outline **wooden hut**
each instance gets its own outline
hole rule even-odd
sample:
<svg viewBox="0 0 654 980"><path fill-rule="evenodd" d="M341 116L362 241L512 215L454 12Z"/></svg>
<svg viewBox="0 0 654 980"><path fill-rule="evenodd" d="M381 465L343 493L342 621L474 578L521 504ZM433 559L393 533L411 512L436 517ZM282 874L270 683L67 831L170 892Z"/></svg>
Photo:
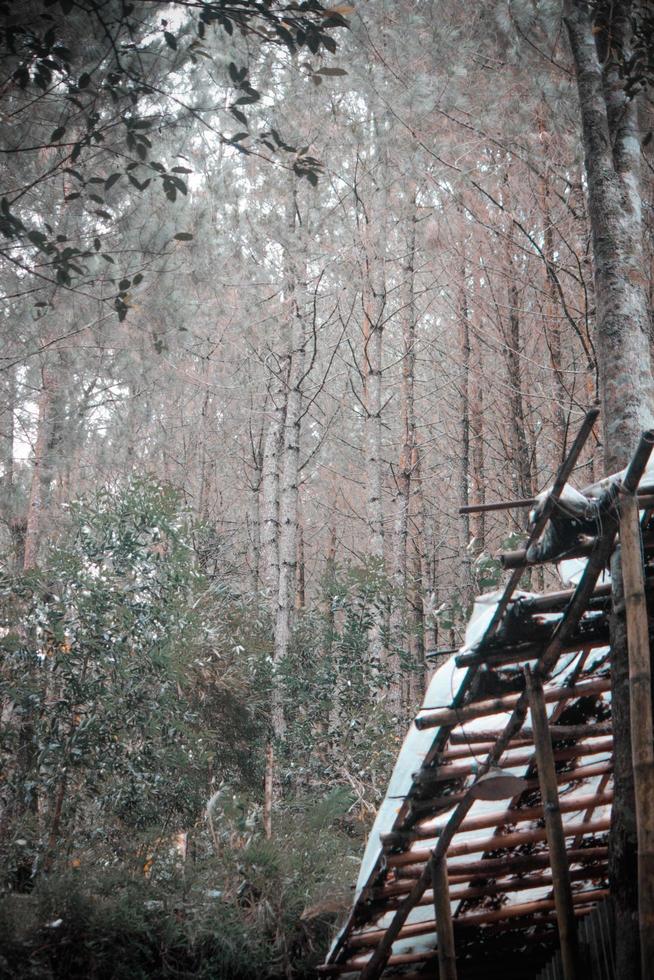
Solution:
<svg viewBox="0 0 654 980"><path fill-rule="evenodd" d="M590 412L551 489L536 502L526 547L503 557L512 574L503 590L477 601L462 650L435 671L422 707L407 734L365 853L351 912L320 971L327 976L426 978L453 980L610 978L614 976L611 898L608 871L608 841L614 795L609 621L616 587L608 573L612 555L620 547L628 632L633 764L639 825L639 897L644 980L652 976L652 877L648 872L654 828L652 714L648 607L654 604L654 470L647 468L654 436L645 432L626 471L578 493L566 484L598 413ZM543 596L516 590L527 565L539 562L563 565L572 580L569 587Z"/></svg>

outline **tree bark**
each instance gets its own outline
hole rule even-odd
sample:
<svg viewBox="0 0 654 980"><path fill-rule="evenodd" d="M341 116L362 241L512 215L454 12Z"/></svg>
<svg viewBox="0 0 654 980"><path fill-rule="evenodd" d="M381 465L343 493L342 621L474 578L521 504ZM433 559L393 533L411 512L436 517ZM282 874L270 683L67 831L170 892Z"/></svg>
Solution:
<svg viewBox="0 0 654 980"><path fill-rule="evenodd" d="M524 398L524 388L521 363L522 347L520 325L519 296L518 290L514 282L510 280L507 292L507 300L508 306L506 340L506 354L507 370L510 389L509 400L511 414L510 425L513 465L514 487L517 496L528 497L533 495L534 485L531 460L532 456L527 435Z"/></svg>
<svg viewBox="0 0 654 980"><path fill-rule="evenodd" d="M588 208L591 230L596 306L596 334L603 419L605 467L609 473L623 467L637 443L641 431L652 424L654 399L649 346L649 321L643 271L643 238L637 97L628 98L619 72L618 55L629 55L631 16L636 6L628 0L618 0L608 8L593 9L581 0L564 0L565 19L576 72L588 188ZM610 882L616 910L616 975L639 977L636 850L637 836L632 765L626 633L623 600L616 587L611 625L615 786L615 799L610 839ZM612 562L612 580L617 585L621 580L618 552Z"/></svg>
<svg viewBox="0 0 654 980"><path fill-rule="evenodd" d="M250 497L250 503L247 517L249 562L250 591L255 594L260 586L261 562L261 491L263 460L262 429L256 445L252 439L252 476L249 481Z"/></svg>
<svg viewBox="0 0 654 980"><path fill-rule="evenodd" d="M298 532L298 498L300 438L303 394L302 389L305 375L306 333L302 303L302 287L299 263L301 245L296 226L296 191L291 194L287 212L287 224L288 240L286 244L284 297L290 342L286 407L282 441L279 495L279 570L273 663L273 671L279 671L289 651L295 602ZM272 723L274 738L282 738L286 729L281 685L273 683Z"/></svg>
<svg viewBox="0 0 654 980"><path fill-rule="evenodd" d="M461 269L461 280L459 294L459 331L461 371L460 388L460 434L461 446L459 479L460 483L459 501L461 507L466 507L470 502L471 468L471 347L470 312L468 292L468 267L464 242ZM463 609L466 613L473 599L472 553L470 548L471 536L471 525L470 518L467 513L459 516L460 570L459 586Z"/></svg>
<svg viewBox="0 0 654 980"><path fill-rule="evenodd" d="M261 493L260 510L261 532L261 582L269 593L270 603L274 615L279 577L279 459L286 407L285 379L280 368L271 385L273 389L271 395L272 409L264 443L261 474Z"/></svg>
<svg viewBox="0 0 654 980"><path fill-rule="evenodd" d="M42 382L38 402L38 417L36 438L34 448L34 460L25 525L23 567L25 571L35 568L38 564L39 548L41 539L45 501L50 476L49 455L52 426L52 412L57 382L54 371L47 363L42 369Z"/></svg>
<svg viewBox="0 0 654 980"><path fill-rule="evenodd" d="M368 554L372 560L372 572L377 585L375 592L377 601L373 613L373 623L370 633L370 650L373 663L380 664L385 660L387 652L384 643L386 618L383 607L385 589L383 479L382 376L384 323L386 312L387 186L388 175L386 144L389 135L377 123L375 127L379 140L379 157L376 177L377 185L372 195L364 221L362 248L364 269L363 286L363 358L365 425L365 469L367 488L366 511L369 537Z"/></svg>
<svg viewBox="0 0 654 980"><path fill-rule="evenodd" d="M415 354L416 337L414 287L415 267L415 187L412 187L409 201L409 229L406 264L403 270L403 285L401 298L402 352L401 407L401 443L398 466L395 475L395 520L392 575L394 590L391 618L391 637L392 651L388 661L392 672L390 700L392 710L397 713L401 707L403 688L410 688L410 682L406 685L402 676L400 650L407 641L410 648L414 645L415 639L413 634L414 622L412 600L419 599L420 593L415 597L415 588L409 588L408 576L409 524L413 468L415 463L416 426L414 396ZM416 667L411 657L410 672Z"/></svg>

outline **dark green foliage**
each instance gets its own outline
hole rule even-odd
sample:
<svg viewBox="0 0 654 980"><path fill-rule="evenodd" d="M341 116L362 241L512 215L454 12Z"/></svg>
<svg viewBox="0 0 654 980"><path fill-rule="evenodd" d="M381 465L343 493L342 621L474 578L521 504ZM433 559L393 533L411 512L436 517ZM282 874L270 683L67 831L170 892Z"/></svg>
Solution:
<svg viewBox="0 0 654 980"><path fill-rule="evenodd" d="M362 824L357 820L350 826L351 795L338 789L321 800L290 808L284 830L273 841L238 833L237 806L222 825L233 827L231 845L225 843L215 858L198 846L185 864L162 850L147 877L103 864L101 847L80 870L63 870L39 881L30 895L5 894L0 901L0 977L71 978L91 977L100 980L155 977L243 978L310 977L323 956L335 916L346 909L350 894L343 885L354 869L354 855L362 846Z"/></svg>
<svg viewBox="0 0 654 980"><path fill-rule="evenodd" d="M334 918L346 909L366 829L395 754L397 729L378 698L387 680L381 667L369 659L369 631L377 608L389 606L389 589L376 567L333 568L324 583L323 612L307 611L298 617L291 650L281 674L289 730L277 750L282 797L274 814L275 838L267 841L262 834L262 786L269 727L272 639L270 616L260 595L233 592L217 529L192 522L173 488L147 480L134 480L70 507L67 525L38 572L2 579L2 655L0 694L6 707L0 741L5 779L1 788L0 842L4 871L0 904L5 923L0 953L1 975L36 977L308 977L324 955ZM181 833L187 846L184 858L175 845Z"/></svg>
<svg viewBox="0 0 654 980"><path fill-rule="evenodd" d="M190 5L184 2L126 3L121 0L28 0L22 3L0 0L0 47L7 80L1 97L4 114L12 119L0 149L21 161L21 179L11 178L0 192L0 235L6 242L1 255L14 263L16 247L22 251L20 266L34 273L33 264L38 263L38 278L62 287L93 283L93 251L87 247L90 227L104 233L118 226L135 190L142 194L153 181L171 204L187 194L187 184L178 174L191 172L190 168L166 165L155 157L162 152L161 129L202 119L220 141L248 154L258 147L256 134L248 147L249 123L245 111L262 97L250 80L248 67L231 63L222 83L237 92L229 111L247 131L230 137L221 133L212 112L202 114L180 95L183 73L193 66L215 65L211 44L219 45L234 34L255 39L260 47L271 44L295 51L306 46L313 55L323 48L334 52L333 28L348 26L341 14L330 13L316 0L298 5L256 0L246 3L212 0ZM286 143L283 150L293 154L294 172L315 184L320 162ZM47 193L54 175L61 176L62 198L44 209L35 203L42 189ZM56 233L62 217L56 212L77 201L76 211L65 208L67 226L74 212L77 227L64 236ZM127 316L126 290L119 286L112 299L120 321ZM52 225L39 216L45 212L52 216ZM41 162L44 152L48 152L46 168Z"/></svg>

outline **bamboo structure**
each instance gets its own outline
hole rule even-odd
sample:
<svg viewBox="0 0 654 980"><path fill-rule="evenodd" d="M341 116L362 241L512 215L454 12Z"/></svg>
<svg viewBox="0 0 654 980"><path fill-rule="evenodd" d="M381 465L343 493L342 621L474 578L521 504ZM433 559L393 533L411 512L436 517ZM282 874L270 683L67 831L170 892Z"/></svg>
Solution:
<svg viewBox="0 0 654 980"><path fill-rule="evenodd" d="M587 975L584 963L575 959L575 923L608 897L607 839L614 797L613 786L609 617L612 597L611 583L597 584L620 538L623 555L634 727L643 711L649 720L640 732L632 731L639 811L641 922L644 951L654 936L649 889L654 881L650 840L654 810L654 768L646 602L654 593L654 567L649 568L651 521L640 547L639 509L649 515L653 489L639 487L652 446L649 433L641 440L626 472L584 491L597 528L593 540L580 543L587 561L576 587L536 597L515 594L529 548L540 540L552 516L565 521L565 508L556 506L597 414L589 413L539 512L525 548L474 647L460 652L454 659L466 672L449 704L439 703L443 685L418 713L402 754L416 753L417 766L407 768L392 819L385 815L377 835L379 854L368 865L353 908L322 970L325 974L355 973L363 980L376 980L389 970L403 980L434 975L465 980L515 975L530 980L543 970L560 942L566 980ZM515 798L493 808L477 809L477 787L483 779L495 779L499 793L516 792ZM501 665L504 694L484 681ZM497 770L522 776L514 788Z"/></svg>

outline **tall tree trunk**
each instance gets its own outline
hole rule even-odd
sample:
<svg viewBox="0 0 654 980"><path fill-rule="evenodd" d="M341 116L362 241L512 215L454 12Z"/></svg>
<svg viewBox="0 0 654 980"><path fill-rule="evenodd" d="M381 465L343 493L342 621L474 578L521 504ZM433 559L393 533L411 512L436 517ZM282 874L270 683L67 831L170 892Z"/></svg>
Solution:
<svg viewBox="0 0 654 980"><path fill-rule="evenodd" d="M39 551L43 528L43 515L51 472L49 459L53 422L53 408L57 381L54 370L46 363L41 371L42 381L38 401L38 415L36 437L34 447L34 460L25 525L23 570L29 570L37 567Z"/></svg>
<svg viewBox="0 0 654 980"><path fill-rule="evenodd" d="M295 608L296 612L302 611L306 605L306 580L305 557L304 532L301 520L298 520L297 547L296 576L295 603Z"/></svg>
<svg viewBox="0 0 654 980"><path fill-rule="evenodd" d="M638 97L627 98L617 62L619 54L629 57L632 16L639 4L621 0L594 8L580 0L565 0L565 18L575 65L588 186L588 205L592 243L596 305L596 346L598 354L603 421L605 466L609 473L624 466L636 444L640 431L652 424L654 402L649 343L649 321L643 277L643 238L638 121ZM617 918L616 975L636 978L640 975L636 883L636 824L631 755L628 675L624 607L618 598L612 613L611 638L615 800L612 813L609 871ZM612 563L613 581L620 582L619 554Z"/></svg>
<svg viewBox="0 0 654 980"><path fill-rule="evenodd" d="M306 353L306 331L302 298L302 277L299 272L300 238L296 231L296 194L292 193L287 218L289 239L286 246L286 278L284 299L290 339L287 395L281 454L279 498L279 570L273 663L275 669L279 669L288 654L295 600L298 528L298 502L300 438ZM280 738L286 733L281 687L274 683L272 709L273 731L276 738Z"/></svg>
<svg viewBox="0 0 654 980"><path fill-rule="evenodd" d="M287 380L285 407L281 436L278 485L279 489L277 567L278 572L274 629L273 669L271 699L271 732L273 741L267 756L266 787L272 786L272 790L266 793L266 801L271 808L274 802L274 746L279 746L286 732L286 722L281 671L289 652L295 604L298 522L299 458L306 351L306 332L303 303L304 291L304 274L300 275L300 258L303 246L296 223L297 201L297 190L294 184L288 200L284 264L284 332L287 338L285 376ZM266 812L267 828L272 826L272 815Z"/></svg>
<svg viewBox="0 0 654 980"><path fill-rule="evenodd" d="M471 482L474 501L483 504L485 500L485 493L486 487L484 461L484 404L483 397L484 383L481 347L477 336L473 330L472 343L472 381L470 395L470 428L472 473ZM480 555L485 549L485 514L481 512L473 516L472 529L475 540L475 552Z"/></svg>
<svg viewBox="0 0 654 980"><path fill-rule="evenodd" d="M250 493L250 503L247 517L249 562L250 591L253 593L257 592L260 586L261 546L261 518L260 514L263 459L262 430L261 430L257 445L252 444L253 456L252 476L249 483Z"/></svg>
<svg viewBox="0 0 654 980"><path fill-rule="evenodd" d="M364 357L366 420L365 425L366 451L367 517L370 536L368 552L382 564L384 555L384 537L382 432L382 378L383 320L385 304L385 285L382 273L371 268L382 260L372 254L368 260L369 265L364 297Z"/></svg>
<svg viewBox="0 0 654 980"><path fill-rule="evenodd" d="M336 546L337 542L335 527L331 522L329 529L324 573L323 596L321 604L321 610L323 617L323 633L322 656L331 658L332 672L332 685L330 695L328 729L332 734L338 731L340 723L340 703L343 684L343 677L340 664L334 654L334 638L336 627L336 621L334 605L334 593L336 569Z"/></svg>
<svg viewBox="0 0 654 980"><path fill-rule="evenodd" d="M522 348L520 326L519 293L514 282L510 281L508 286L507 297L508 308L507 321L508 328L505 333L507 371L509 384L510 426L512 451L512 464L515 494L520 497L530 497L534 490L530 447L527 434L521 360Z"/></svg>
<svg viewBox="0 0 654 980"><path fill-rule="evenodd" d="M384 321L386 313L387 185L388 176L386 142L388 136L382 124L381 131L376 127L381 144L377 175L377 188L372 197L365 220L363 255L365 269L363 289L364 389L366 415L365 420L365 464L367 488L367 516L369 539L368 552L374 563L374 573L378 582L377 597L373 626L370 632L370 645L373 662L380 664L385 659L384 636L386 618L383 606L385 589L384 574L384 522L383 489L384 465L383 459L382 378Z"/></svg>
<svg viewBox="0 0 654 980"><path fill-rule="evenodd" d="M566 417L564 406L566 397L562 367L561 328L560 313L557 301L557 293L554 269L555 256L554 233L550 205L550 191L548 179L544 178L541 182L541 202L543 221L543 252L546 263L545 301L543 329L548 348L554 383L553 388L553 418L557 455L557 459L562 460L565 453Z"/></svg>
<svg viewBox="0 0 654 980"><path fill-rule="evenodd" d="M272 392L271 397L272 406L264 443L261 472L260 493L261 551L261 582L268 592L273 615L275 614L279 574L279 460L286 408L286 380L280 367L279 372L271 381Z"/></svg>
<svg viewBox="0 0 654 980"><path fill-rule="evenodd" d="M422 477L422 455L419 440L416 433L413 449L410 521L414 560L410 582L411 591L408 597L410 620L410 630L413 637L411 650L413 671L410 677L409 690L409 704L415 708L422 700L429 673L424 654L436 650L438 640L436 619L434 614L437 597L434 539L428 525Z"/></svg>
<svg viewBox="0 0 654 980"><path fill-rule="evenodd" d="M391 614L391 640L392 650L388 661L391 670L390 705L396 715L401 707L403 689L410 690L410 675L415 665L411 656L408 686L403 683L400 650L407 641L411 652L413 627L410 604L415 588L408 589L408 565L409 523L411 499L411 484L416 436L414 384L416 353L416 337L414 285L415 273L415 254L416 190L414 185L410 190L408 205L409 231L401 297L402 353L401 407L401 422L402 440L395 479L396 489L394 503L395 514L392 573L394 591ZM420 589L414 599L420 601Z"/></svg>
<svg viewBox="0 0 654 980"><path fill-rule="evenodd" d="M461 444L459 480L460 484L459 493L460 506L465 507L470 503L471 457L471 347L470 312L468 292L468 271L464 245L463 250L461 268L461 281L459 291L459 332L461 372L460 383L460 436ZM463 609L466 613L473 597L472 554L470 549L471 523L468 513L459 516L460 572L459 586Z"/></svg>
<svg viewBox="0 0 654 980"><path fill-rule="evenodd" d="M24 562L25 515L20 513L17 508L15 474L15 438L17 399L17 368L15 364L6 370L3 380L4 393L1 420L0 438L2 474L0 478L2 490L1 513L7 527L11 544L13 564L16 569L23 569Z"/></svg>
<svg viewBox="0 0 654 980"><path fill-rule="evenodd" d="M215 483L215 454L209 451L209 445L213 431L213 424L215 420L215 412L212 412L212 397L208 388L203 399L201 414L199 440L199 486L197 512L200 520L207 520L209 515L209 497L212 487ZM208 363L205 359L205 370Z"/></svg>

